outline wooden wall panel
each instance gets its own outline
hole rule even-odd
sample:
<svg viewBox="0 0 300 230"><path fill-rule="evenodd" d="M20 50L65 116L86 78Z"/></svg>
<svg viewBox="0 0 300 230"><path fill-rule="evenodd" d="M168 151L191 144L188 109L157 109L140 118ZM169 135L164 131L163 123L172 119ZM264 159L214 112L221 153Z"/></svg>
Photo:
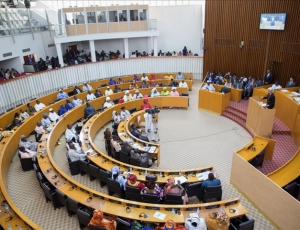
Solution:
<svg viewBox="0 0 300 230"><path fill-rule="evenodd" d="M205 74L212 69L216 72L228 72L235 73L239 76L243 75L263 78L267 69L272 69L274 76L274 80L279 80L283 87L291 76L296 77L297 84L300 85L300 34L298 30L300 23L300 19L299 15L300 9L300 0L284 0L280 1L260 0L224 0L222 1L206 1L205 20L204 46L208 48L204 52L204 66L203 73ZM285 31L267 30L260 30L259 25L261 13L287 13ZM216 43L216 39L231 40L233 43L224 42ZM238 45L244 40L244 47L241 49Z"/></svg>

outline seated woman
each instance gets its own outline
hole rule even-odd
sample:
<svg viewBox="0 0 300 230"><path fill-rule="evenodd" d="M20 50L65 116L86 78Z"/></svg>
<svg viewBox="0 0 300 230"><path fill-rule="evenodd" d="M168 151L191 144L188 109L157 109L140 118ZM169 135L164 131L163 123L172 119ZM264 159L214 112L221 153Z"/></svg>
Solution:
<svg viewBox="0 0 300 230"><path fill-rule="evenodd" d="M149 78L150 81L159 80L159 78L152 73L150 75L150 80Z"/></svg>
<svg viewBox="0 0 300 230"><path fill-rule="evenodd" d="M227 79L227 82L226 80L224 86L229 87L231 87L232 86L231 81L230 79Z"/></svg>
<svg viewBox="0 0 300 230"><path fill-rule="evenodd" d="M184 188L181 186L179 180L177 185L176 183L175 185L175 181L173 177L172 179L171 177L167 179L166 184L164 188L165 195L166 194L177 194L182 196L182 200L184 205L188 202L188 197L186 192Z"/></svg>
<svg viewBox="0 0 300 230"><path fill-rule="evenodd" d="M138 89L139 87L137 85L135 80L133 80L133 82L129 85L129 89Z"/></svg>
<svg viewBox="0 0 300 230"><path fill-rule="evenodd" d="M147 109L152 108L151 104L149 103L147 99L144 99L144 104L142 106L142 110L143 110Z"/></svg>
<svg viewBox="0 0 300 230"><path fill-rule="evenodd" d="M19 153L21 158L31 158L33 157L38 153L29 149L27 149L23 146L22 146L20 147L19 148Z"/></svg>
<svg viewBox="0 0 300 230"><path fill-rule="evenodd" d="M123 84L124 82L121 77L120 79L119 77L117 84Z"/></svg>
<svg viewBox="0 0 300 230"><path fill-rule="evenodd" d="M114 116L112 116L113 122L113 128L116 129L117 129L118 126L121 121L121 117L119 113L117 111L113 111L112 115Z"/></svg>
<svg viewBox="0 0 300 230"><path fill-rule="evenodd" d="M103 96L102 92L98 89L96 89L94 94L96 98L102 97Z"/></svg>
<svg viewBox="0 0 300 230"><path fill-rule="evenodd" d="M126 182L127 180L123 178L124 177L120 174L120 170L118 166L113 166L111 170L112 174L111 180L112 178L113 180L118 182L121 188L122 186L125 191L126 187Z"/></svg>
<svg viewBox="0 0 300 230"><path fill-rule="evenodd" d="M164 190L158 186L159 185L155 183L155 182L151 180L152 181L148 181L147 184L145 188L141 190L141 195L146 194L156 194L160 201L163 201L165 197L164 192Z"/></svg>
<svg viewBox="0 0 300 230"><path fill-rule="evenodd" d="M157 87L158 85L153 81L155 80L151 80L149 86L149 88Z"/></svg>
<svg viewBox="0 0 300 230"><path fill-rule="evenodd" d="M110 78L109 83L108 81L108 85L113 85L117 84L115 80L112 79L114 78Z"/></svg>
<svg viewBox="0 0 300 230"><path fill-rule="evenodd" d="M137 178L135 174L129 174L128 178L127 179L126 185L138 188L141 190L145 188L145 184L141 182L137 181Z"/></svg>
<svg viewBox="0 0 300 230"><path fill-rule="evenodd" d="M21 123L23 119L20 115L19 113L15 113L13 123L15 126L19 126Z"/></svg>

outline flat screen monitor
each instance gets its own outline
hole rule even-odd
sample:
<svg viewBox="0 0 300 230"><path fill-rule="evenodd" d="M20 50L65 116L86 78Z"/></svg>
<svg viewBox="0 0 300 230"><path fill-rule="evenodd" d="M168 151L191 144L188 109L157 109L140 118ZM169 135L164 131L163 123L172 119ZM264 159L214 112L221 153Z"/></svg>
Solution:
<svg viewBox="0 0 300 230"><path fill-rule="evenodd" d="M271 30L284 30L286 18L286 13L262 13L260 17L260 29Z"/></svg>

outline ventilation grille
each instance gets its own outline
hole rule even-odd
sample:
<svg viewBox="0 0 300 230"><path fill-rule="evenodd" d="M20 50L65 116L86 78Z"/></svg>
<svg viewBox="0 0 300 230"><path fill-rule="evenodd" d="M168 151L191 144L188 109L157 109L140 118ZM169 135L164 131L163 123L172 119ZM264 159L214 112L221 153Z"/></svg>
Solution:
<svg viewBox="0 0 300 230"><path fill-rule="evenodd" d="M56 45L54 44L48 44L48 47L54 47Z"/></svg>
<svg viewBox="0 0 300 230"><path fill-rule="evenodd" d="M235 42L234 39L228 38L217 38L215 39L214 40L214 46L219 46L230 47L234 47Z"/></svg>
<svg viewBox="0 0 300 230"><path fill-rule="evenodd" d="M3 54L3 57L13 56L12 55L11 51L10 53L7 53Z"/></svg>
<svg viewBox="0 0 300 230"><path fill-rule="evenodd" d="M254 49L266 49L266 40L249 40L249 48Z"/></svg>
<svg viewBox="0 0 300 230"><path fill-rule="evenodd" d="M24 49L21 51L25 52L29 52L30 50L30 48L26 48L28 49Z"/></svg>
<svg viewBox="0 0 300 230"><path fill-rule="evenodd" d="M282 44L281 51L284 52L298 54L300 54L300 43L293 43L283 42Z"/></svg>

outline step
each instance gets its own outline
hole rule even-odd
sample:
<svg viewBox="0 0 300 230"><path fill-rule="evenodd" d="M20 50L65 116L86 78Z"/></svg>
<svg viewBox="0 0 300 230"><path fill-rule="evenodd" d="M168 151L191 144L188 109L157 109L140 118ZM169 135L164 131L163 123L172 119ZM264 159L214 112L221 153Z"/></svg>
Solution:
<svg viewBox="0 0 300 230"><path fill-rule="evenodd" d="M245 121L240 118L233 116L230 114L226 114L226 112L225 112L221 115L233 121L241 126L253 137L255 136L251 133L251 132L245 125Z"/></svg>
<svg viewBox="0 0 300 230"><path fill-rule="evenodd" d="M238 109L231 106L230 106L226 109L228 110L232 110L240 114L247 116L247 113L244 112Z"/></svg>
<svg viewBox="0 0 300 230"><path fill-rule="evenodd" d="M246 123L246 116L240 113L235 113L235 111L229 110L225 110L224 113L226 113L230 114L235 117L239 118L245 121Z"/></svg>

